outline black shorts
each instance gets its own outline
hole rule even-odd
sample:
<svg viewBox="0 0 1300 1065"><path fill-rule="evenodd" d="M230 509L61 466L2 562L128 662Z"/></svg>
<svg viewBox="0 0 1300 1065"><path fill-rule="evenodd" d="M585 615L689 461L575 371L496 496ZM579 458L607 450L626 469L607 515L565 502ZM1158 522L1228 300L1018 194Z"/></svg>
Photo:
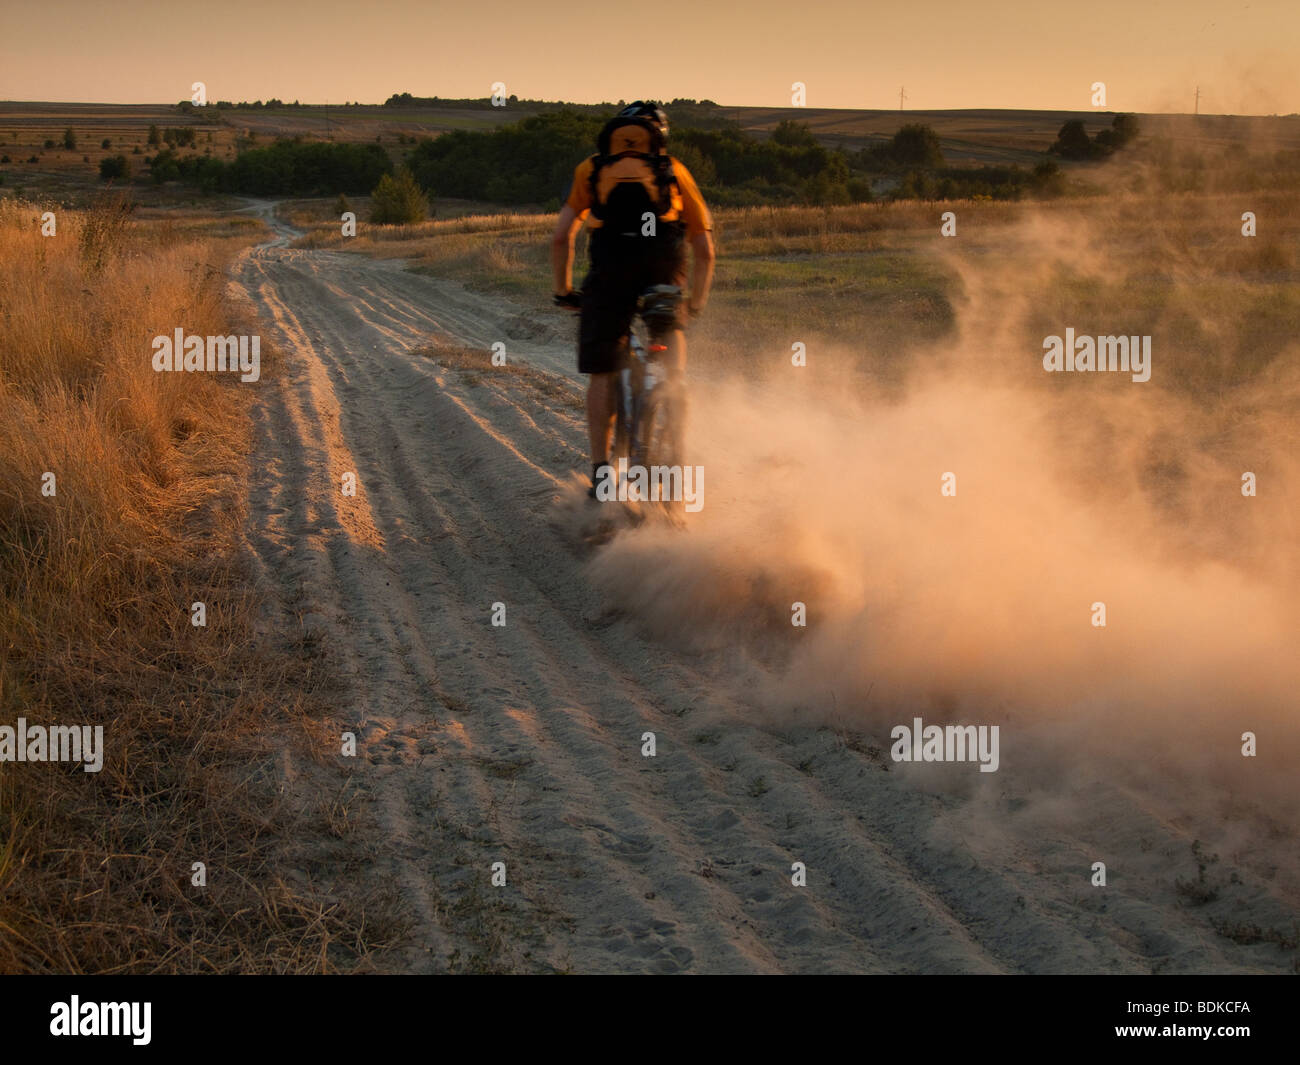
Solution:
<svg viewBox="0 0 1300 1065"><path fill-rule="evenodd" d="M679 227L660 223L658 236L652 238L607 236L600 229L593 232L591 239L591 267L581 287L582 307L579 324L578 371L586 374L615 372L624 367L628 352L627 342L639 296L654 285L676 285L686 291L686 245L684 233Z"/></svg>

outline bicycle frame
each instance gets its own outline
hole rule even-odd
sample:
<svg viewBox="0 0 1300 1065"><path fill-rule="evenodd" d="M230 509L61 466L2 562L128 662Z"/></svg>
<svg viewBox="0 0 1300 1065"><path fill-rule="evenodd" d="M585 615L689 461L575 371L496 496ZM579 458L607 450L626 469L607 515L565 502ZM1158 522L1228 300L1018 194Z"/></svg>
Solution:
<svg viewBox="0 0 1300 1065"><path fill-rule="evenodd" d="M614 459L626 458L630 466L679 465L683 409L681 384L672 380L658 357L667 350L666 346L654 339L642 313L650 297L664 298L665 290L651 291L639 301L638 314L628 338L629 350L627 364L619 373L616 384L617 390Z"/></svg>

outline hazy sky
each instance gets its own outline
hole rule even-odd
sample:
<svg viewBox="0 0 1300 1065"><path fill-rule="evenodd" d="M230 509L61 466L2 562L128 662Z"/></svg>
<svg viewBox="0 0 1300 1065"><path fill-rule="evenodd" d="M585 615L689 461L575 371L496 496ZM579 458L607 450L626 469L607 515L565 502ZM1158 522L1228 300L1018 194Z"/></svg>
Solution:
<svg viewBox="0 0 1300 1065"><path fill-rule="evenodd" d="M805 82L808 106L894 108L904 85L909 109L984 107L1090 109L1090 84L1105 81L1109 110L1189 111L1199 82L1204 113L1300 113L1300 0L1252 0L1247 4L1191 0L792 0L699 0L686 4L516 0L375 0L367 4L332 0L233 0L204 4L132 0L0 0L0 99L142 103L188 99L193 81L206 83L209 100L270 98L316 102L381 102L392 93L486 98L497 80L521 97L593 102L641 97L706 97L725 104L789 106L792 81Z"/></svg>

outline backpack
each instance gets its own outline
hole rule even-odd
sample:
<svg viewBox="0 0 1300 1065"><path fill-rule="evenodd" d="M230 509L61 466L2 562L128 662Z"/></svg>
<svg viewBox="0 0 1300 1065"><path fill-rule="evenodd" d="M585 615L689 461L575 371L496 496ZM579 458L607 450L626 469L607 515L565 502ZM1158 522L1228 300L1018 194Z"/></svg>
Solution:
<svg viewBox="0 0 1300 1065"><path fill-rule="evenodd" d="M601 222L601 228L611 235L642 236L645 214L652 213L659 220L675 209L680 211L681 199L671 157L662 151L662 134L648 122L631 119L615 119L602 130L599 142L600 152L594 156L589 179L592 216Z"/></svg>

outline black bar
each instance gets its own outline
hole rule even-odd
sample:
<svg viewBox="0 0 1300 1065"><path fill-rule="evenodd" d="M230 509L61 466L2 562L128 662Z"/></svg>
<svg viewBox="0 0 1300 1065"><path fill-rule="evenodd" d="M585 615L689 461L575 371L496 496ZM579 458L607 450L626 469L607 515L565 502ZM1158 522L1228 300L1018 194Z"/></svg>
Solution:
<svg viewBox="0 0 1300 1065"><path fill-rule="evenodd" d="M623 1047L654 1045L657 1032L667 1053L715 1045L733 1050L754 1042L769 1053L779 1045L821 1054L831 1037L869 1056L947 1049L973 1051L1035 1050L1073 1057L1082 1051L1132 1048L1135 1053L1183 1053L1196 1046L1217 1054L1295 1050L1297 984L1284 978L1247 976L1078 977L874 976L825 980L727 980L704 977L710 987L633 978L596 980L506 978L452 981L433 977L256 977L8 977L0 981L8 1061L14 1051L92 1054L101 1051L136 1053L258 1053L283 1048L296 1054L393 1053L413 1042L439 1057L449 1052L491 1055L517 1045L538 1055L608 1048L622 1030ZM70 1006L75 995L84 1018L86 1003L150 1003L148 1045L135 1045L131 1036L51 1035L51 1025L58 1002ZM1149 1027L1174 1034L1118 1035L1117 1028ZM1210 1038L1177 1034L1177 1028L1215 1028ZM1249 1034L1225 1035L1222 1028L1247 1028Z"/></svg>

